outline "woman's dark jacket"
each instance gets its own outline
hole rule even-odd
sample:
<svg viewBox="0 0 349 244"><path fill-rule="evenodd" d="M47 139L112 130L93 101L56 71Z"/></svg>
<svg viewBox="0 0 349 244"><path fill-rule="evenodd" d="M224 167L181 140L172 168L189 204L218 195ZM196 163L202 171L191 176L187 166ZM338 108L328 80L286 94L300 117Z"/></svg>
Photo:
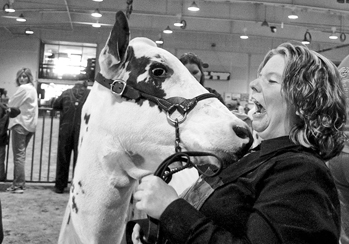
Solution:
<svg viewBox="0 0 349 244"><path fill-rule="evenodd" d="M8 144L8 131L7 133L9 122L9 118L13 118L20 114L20 110L19 108L11 107L9 108L6 104L0 103L0 146L4 146Z"/></svg>
<svg viewBox="0 0 349 244"><path fill-rule="evenodd" d="M281 137L262 142L260 150L252 153L227 168L220 174L219 179L222 183L203 204L199 211L182 198L171 203L162 214L160 219L161 233L169 239L170 243L192 243L203 244L207 243L224 244L234 243L272 244L276 243L299 244L338 244L340 228L340 208L336 189L332 177L323 160L315 156L308 149L294 144L286 137Z"/></svg>

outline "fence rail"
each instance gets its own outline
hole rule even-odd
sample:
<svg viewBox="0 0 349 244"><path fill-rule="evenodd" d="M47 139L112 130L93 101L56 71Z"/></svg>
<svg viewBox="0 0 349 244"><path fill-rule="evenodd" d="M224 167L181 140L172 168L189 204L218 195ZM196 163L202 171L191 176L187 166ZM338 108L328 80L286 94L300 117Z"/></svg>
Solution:
<svg viewBox="0 0 349 244"><path fill-rule="evenodd" d="M45 183L54 183L55 181L57 154L59 130L59 111L50 108L40 107L39 112L38 124L35 132L27 148L25 168L26 182ZM13 181L13 162L12 145L11 134L10 136L10 140L5 152L7 152L5 161L6 177L7 181Z"/></svg>

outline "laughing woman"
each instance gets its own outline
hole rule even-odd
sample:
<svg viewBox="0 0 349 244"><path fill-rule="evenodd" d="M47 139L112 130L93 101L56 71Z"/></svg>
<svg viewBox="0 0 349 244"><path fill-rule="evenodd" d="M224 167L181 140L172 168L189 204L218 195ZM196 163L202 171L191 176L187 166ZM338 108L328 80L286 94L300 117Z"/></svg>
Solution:
<svg viewBox="0 0 349 244"><path fill-rule="evenodd" d="M346 120L344 92L340 82L340 75L334 64L319 54L298 43L284 43L267 53L258 70L258 77L250 83L252 98L256 105L256 111L253 115L253 127L263 140L259 150L251 153L224 169L215 181L209 180L210 183L219 182L210 194L204 194L206 198L200 206L191 205L194 193L190 190L185 196L179 197L172 188L165 184L159 177L147 176L143 178L134 195L137 208L144 211L150 216L159 220L161 234L171 243L261 243L265 244L276 243L338 244L340 229L340 209L338 197L334 182L325 162L337 155L342 149L345 138L342 129ZM135 225L133 235L133 243L140 243L139 225Z"/></svg>

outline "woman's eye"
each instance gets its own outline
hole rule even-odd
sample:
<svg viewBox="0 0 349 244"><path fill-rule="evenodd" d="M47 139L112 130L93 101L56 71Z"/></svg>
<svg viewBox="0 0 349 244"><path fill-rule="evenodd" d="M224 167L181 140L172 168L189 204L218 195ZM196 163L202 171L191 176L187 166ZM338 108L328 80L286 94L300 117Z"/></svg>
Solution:
<svg viewBox="0 0 349 244"><path fill-rule="evenodd" d="M269 80L270 83L279 83L277 81L273 80Z"/></svg>
<svg viewBox="0 0 349 244"><path fill-rule="evenodd" d="M152 70L152 74L157 77L162 76L164 76L166 74L166 70L163 68L155 68L153 69Z"/></svg>

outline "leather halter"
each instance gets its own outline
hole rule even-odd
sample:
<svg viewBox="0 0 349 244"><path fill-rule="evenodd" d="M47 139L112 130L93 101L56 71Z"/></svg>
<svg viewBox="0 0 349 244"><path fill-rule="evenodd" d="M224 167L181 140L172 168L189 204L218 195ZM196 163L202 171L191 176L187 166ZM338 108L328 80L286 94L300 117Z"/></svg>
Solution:
<svg viewBox="0 0 349 244"><path fill-rule="evenodd" d="M186 99L182 97L173 97L166 99L160 98L153 95L148 94L133 87L129 85L124 81L120 79L109 79L105 78L102 74L98 73L96 77L96 81L100 84L109 89L114 95L119 96L124 98L137 100L142 98L150 101L155 103L158 107L166 112L168 120L173 124L177 121L170 116L176 111L180 113L182 117L177 123L182 123L186 118L187 114L194 108L199 101L209 98L218 98L215 94L211 93L205 93L197 96L191 99Z"/></svg>

